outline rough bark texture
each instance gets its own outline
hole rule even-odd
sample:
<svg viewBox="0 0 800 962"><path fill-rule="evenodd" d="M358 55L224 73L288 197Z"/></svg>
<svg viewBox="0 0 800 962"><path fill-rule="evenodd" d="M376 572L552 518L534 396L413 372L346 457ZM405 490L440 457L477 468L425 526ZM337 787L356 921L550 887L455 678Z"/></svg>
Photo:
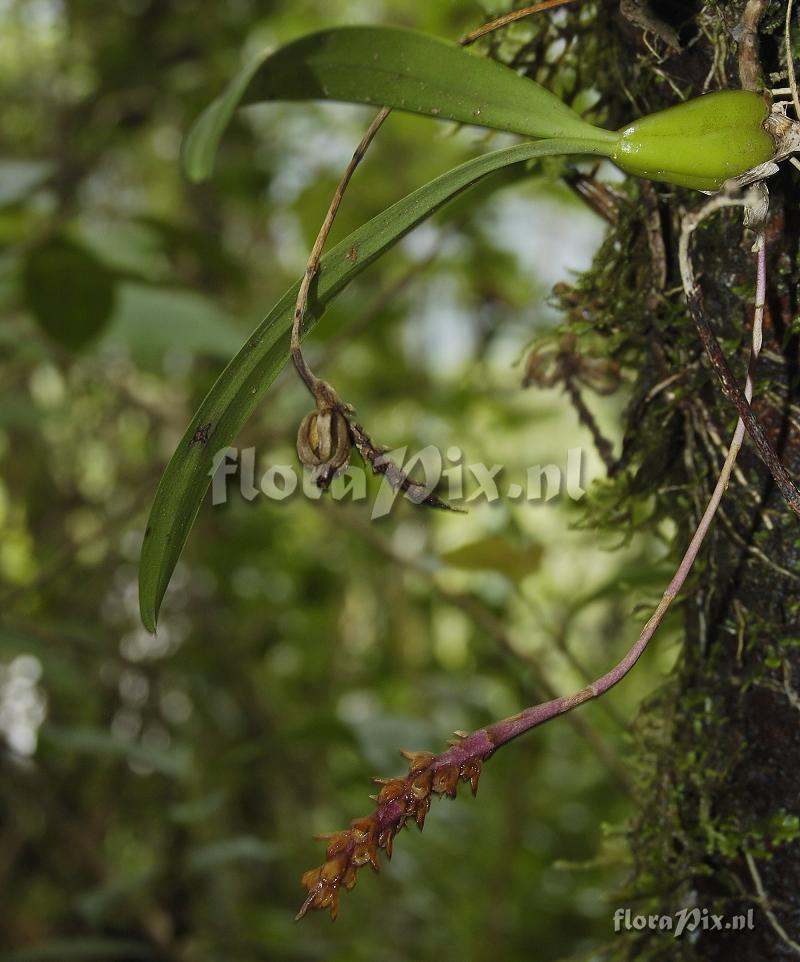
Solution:
<svg viewBox="0 0 800 962"><path fill-rule="evenodd" d="M682 603L686 643L671 680L643 709L638 726L639 815L629 834L633 872L623 900L635 913L668 915L696 906L729 917L754 909L751 931L702 930L678 939L668 930L622 933L609 956L617 959L735 960L743 962L800 958L788 940L800 941L800 562L800 529L746 441L737 472ZM701 351L682 297L676 250L681 212L702 202L698 194L656 185L632 185L619 204L619 217L591 271L562 296L567 325L584 354L609 354L636 377L623 457L607 487L593 498L596 523L624 527L647 505L651 527L668 517L676 523L675 557L683 550L712 488L736 419ZM552 76L531 70L565 96L592 80L603 96L597 108L611 126L709 90L737 86L760 74L768 86L781 86L784 2L751 2L716 4L602 3L570 12L565 25L536 26L537 38L515 56L518 63L537 63L555 31L574 39ZM770 181L771 209L768 231L769 282L764 351L757 378L755 408L794 479L800 478L797 288L799 274L797 172L789 166ZM742 372L752 316L753 261L737 212L720 214L696 234L695 264L714 325L737 372Z"/></svg>

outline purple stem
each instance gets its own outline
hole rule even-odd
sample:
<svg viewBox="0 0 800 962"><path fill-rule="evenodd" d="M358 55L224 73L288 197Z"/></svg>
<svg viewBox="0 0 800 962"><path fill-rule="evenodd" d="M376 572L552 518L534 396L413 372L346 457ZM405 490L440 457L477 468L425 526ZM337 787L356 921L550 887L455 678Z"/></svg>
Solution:
<svg viewBox="0 0 800 962"><path fill-rule="evenodd" d="M603 694L624 678L641 656L688 577L727 487L745 432L745 425L739 417L725 461L708 504L682 559L653 614L643 628L637 640L618 664L591 684L572 695L562 697L528 708L517 714L473 733L436 760L436 768L458 761L455 757L448 757L455 750L471 752L485 758L499 747L535 727L584 703ZM755 249L757 253L756 292L752 343L744 392L748 402L752 399L754 371L761 346L763 316L766 288L766 253L763 235L759 235ZM481 753L487 738L492 747L488 754Z"/></svg>

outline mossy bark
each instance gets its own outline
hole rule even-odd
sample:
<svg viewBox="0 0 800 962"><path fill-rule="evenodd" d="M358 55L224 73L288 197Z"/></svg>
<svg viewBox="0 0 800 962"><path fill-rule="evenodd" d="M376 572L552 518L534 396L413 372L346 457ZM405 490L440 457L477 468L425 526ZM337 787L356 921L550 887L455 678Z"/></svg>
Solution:
<svg viewBox="0 0 800 962"><path fill-rule="evenodd" d="M639 776L638 815L629 832L633 871L619 902L641 915L674 916L683 909L708 909L709 916L692 935L647 929L620 933L608 957L620 959L730 960L759 962L800 957L790 943L800 941L800 528L747 441L735 476L681 603L686 635L681 656L669 682L642 709L637 728ZM675 558L682 553L714 485L736 417L702 351L681 293L676 244L682 212L702 203L699 194L657 185L633 186L591 271L564 297L565 323L584 351L609 353L635 376L622 461L593 503L597 524L626 525L635 505L648 505L653 528L667 517L676 523ZM565 96L592 80L604 95L598 106L610 126L710 89L740 86L740 78L780 73L784 0L762 4L602 4L571 13L562 33L577 36L579 46L568 46L558 72ZM764 348L757 375L755 408L793 478L800 478L797 288L800 269L796 171L789 166L769 182L771 206L768 230L769 279ZM736 371L743 374L753 312L754 259L736 210L717 215L696 233L695 262L710 316ZM555 28L548 25L516 57L517 63L537 63ZM727 922L751 909L753 928L725 929ZM760 54L749 42L744 15L757 22ZM709 914L724 916L718 929Z"/></svg>

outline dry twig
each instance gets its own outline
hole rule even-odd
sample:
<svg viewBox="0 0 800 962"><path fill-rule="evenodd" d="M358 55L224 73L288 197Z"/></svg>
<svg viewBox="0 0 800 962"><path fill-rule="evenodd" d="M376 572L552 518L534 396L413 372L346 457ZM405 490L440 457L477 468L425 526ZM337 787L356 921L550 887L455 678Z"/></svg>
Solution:
<svg viewBox="0 0 800 962"><path fill-rule="evenodd" d="M740 207L747 208L762 198L750 190L744 197L731 197L725 194L719 194L713 197L697 211L685 215L681 232L679 251L680 267L684 290L688 305L704 348L721 383L724 394L734 405L762 460L769 470L778 488L789 506L796 514L800 515L800 493L773 448L762 425L753 412L749 402L733 374L710 324L703 304L702 295L691 265L690 244L694 232L702 221L716 211L729 207ZM759 257L764 257L761 250Z"/></svg>
<svg viewBox="0 0 800 962"><path fill-rule="evenodd" d="M790 937L775 915L766 892L755 862L750 852L745 851L745 858L758 895L757 902L763 910L771 926L779 937L796 955L800 957L800 944Z"/></svg>
<svg viewBox="0 0 800 962"><path fill-rule="evenodd" d="M373 441L367 431L354 420L354 408L341 400L332 385L316 377L304 357L301 346L302 326L311 285L318 271L322 252L345 193L354 173L392 108L384 106L376 115L354 153L337 186L309 257L296 301L291 332L290 350L296 370L316 402L316 411L304 418L298 437L298 454L305 465L312 467L315 481L321 488L327 488L335 475L345 467L349 459L349 450L354 446L376 474L382 474L393 487L415 503L453 510L451 506L409 478L403 470L386 456L386 449ZM468 46L478 39L519 19L568 3L573 0L545 0L539 3L497 18L459 40L460 46Z"/></svg>

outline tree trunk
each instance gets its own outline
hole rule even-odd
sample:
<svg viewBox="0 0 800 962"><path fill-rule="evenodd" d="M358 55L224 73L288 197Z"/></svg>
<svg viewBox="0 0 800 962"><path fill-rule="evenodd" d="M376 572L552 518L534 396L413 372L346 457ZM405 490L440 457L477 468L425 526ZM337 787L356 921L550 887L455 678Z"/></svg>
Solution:
<svg viewBox="0 0 800 962"><path fill-rule="evenodd" d="M681 598L686 641L671 679L643 709L638 723L639 813L629 837L634 869L622 901L634 914L672 916L684 909L709 910L693 936L649 928L621 933L613 957L631 959L775 960L800 958L800 610L798 606L800 528L747 441L696 570ZM584 353L598 353L598 333L604 336L605 350L636 374L622 460L614 474L619 511L611 521L623 526L635 502L650 506L651 527L671 518L677 526L675 557L680 556L709 497L734 428L735 414L702 351L681 291L676 247L682 213L703 202L698 193L642 183L619 205L619 216L591 271L565 296L566 323ZM593 72L611 126L709 90L757 85L784 68L782 50L784 3L656 4L624 2L600 6L592 23L581 25L577 9L566 27L579 35L576 90ZM771 207L767 231L769 275L764 347L756 380L754 408L793 478L800 478L800 437L797 320L798 241L797 172L787 165L770 183ZM753 314L754 257L743 233L740 211L718 214L696 233L694 262L714 328L742 382ZM752 927L739 932L724 925L751 909ZM533 44L528 63L541 53ZM719 930L711 914L723 916Z"/></svg>

